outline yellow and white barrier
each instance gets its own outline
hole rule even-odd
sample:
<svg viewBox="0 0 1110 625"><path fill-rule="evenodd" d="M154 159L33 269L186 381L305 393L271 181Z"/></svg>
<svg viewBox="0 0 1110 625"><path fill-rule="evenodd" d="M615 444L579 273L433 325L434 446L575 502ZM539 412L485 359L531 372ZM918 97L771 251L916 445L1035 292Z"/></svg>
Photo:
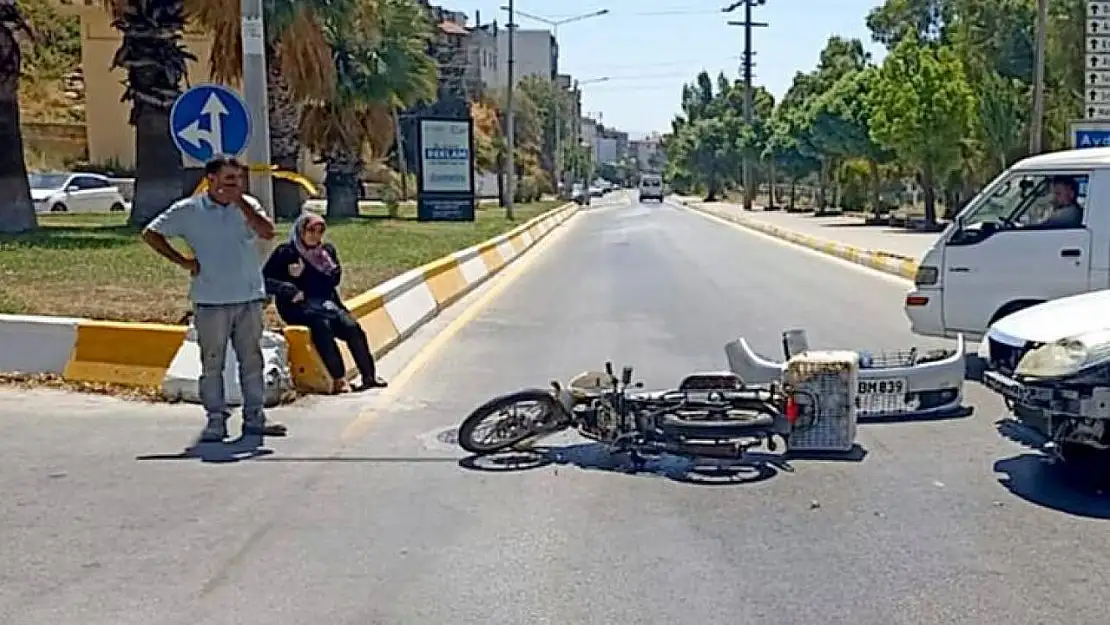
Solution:
<svg viewBox="0 0 1110 625"><path fill-rule="evenodd" d="M512 261L522 255L549 232L574 214L578 207L572 204L548 212L503 235L409 271L345 302L364 330L376 357L383 355L449 306L473 290ZM331 386L330 378L311 344L306 328L286 328L286 335L289 345L290 367L298 389L307 392L326 392ZM354 363L342 342L341 345L349 375L355 375Z"/></svg>
<svg viewBox="0 0 1110 625"><path fill-rule="evenodd" d="M160 387L171 362L185 339L186 327L160 324L111 322L59 317L0 315L0 372L33 374L52 373L74 382L105 383L138 387ZM380 357L445 309L531 248L536 242L576 212L577 205L567 204L539 216L501 236L416 268L345 302L363 327L376 356ZM284 333L288 344L290 369L298 389L307 392L328 392L332 383L304 327L286 327ZM354 374L353 361L343 348L349 371Z"/></svg>

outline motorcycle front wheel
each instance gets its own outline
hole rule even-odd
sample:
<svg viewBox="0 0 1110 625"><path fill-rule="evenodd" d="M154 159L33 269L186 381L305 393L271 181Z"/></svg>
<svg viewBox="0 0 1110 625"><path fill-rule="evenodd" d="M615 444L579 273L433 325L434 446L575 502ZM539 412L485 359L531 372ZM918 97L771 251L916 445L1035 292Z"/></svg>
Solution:
<svg viewBox="0 0 1110 625"><path fill-rule="evenodd" d="M494 398L474 410L461 424L458 431L458 443L463 450L476 455L487 455L506 450L536 435L552 433L566 426L560 422L560 409L550 391L535 389L526 389Z"/></svg>

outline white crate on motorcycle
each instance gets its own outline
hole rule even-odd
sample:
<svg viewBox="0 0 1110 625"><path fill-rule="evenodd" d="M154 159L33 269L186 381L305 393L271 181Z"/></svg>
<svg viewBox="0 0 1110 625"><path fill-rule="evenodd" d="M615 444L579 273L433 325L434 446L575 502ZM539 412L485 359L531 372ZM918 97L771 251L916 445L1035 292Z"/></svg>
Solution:
<svg viewBox="0 0 1110 625"><path fill-rule="evenodd" d="M801 409L801 416L794 425L789 440L789 448L793 451L825 451L848 452L855 446L857 420L856 407L859 367L859 354L852 351L809 351L792 356L785 366L783 381L797 389L796 399Z"/></svg>

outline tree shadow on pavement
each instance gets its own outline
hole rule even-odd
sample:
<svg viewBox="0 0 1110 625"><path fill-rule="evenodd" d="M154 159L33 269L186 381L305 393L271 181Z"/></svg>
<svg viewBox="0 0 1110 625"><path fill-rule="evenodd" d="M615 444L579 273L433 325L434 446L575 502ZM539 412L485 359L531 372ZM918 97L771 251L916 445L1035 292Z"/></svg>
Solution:
<svg viewBox="0 0 1110 625"><path fill-rule="evenodd" d="M1083 482L1083 476L1076 475L1050 457L1038 451L1030 451L996 461L993 468L996 473L1002 474L997 481L1012 494L1030 503L1076 516L1110 521L1110 493ZM1044 441L1028 430L1008 419L1002 419L995 424L1001 436L1031 449L1038 449Z"/></svg>
<svg viewBox="0 0 1110 625"><path fill-rule="evenodd" d="M135 458L140 461L163 460L197 460L207 463L234 463L261 458L273 454L274 450L263 447L263 438L259 436L246 436L224 443L215 443L195 442L180 453L172 454L158 454L142 455Z"/></svg>
<svg viewBox="0 0 1110 625"><path fill-rule="evenodd" d="M638 469L627 453L614 452L604 445L592 442L559 446L541 446L485 456L470 456L459 461L459 466L465 469L490 473L512 473L550 467L573 466L580 469L660 477L687 484L706 486L723 486L759 483L775 477L780 473L791 473L795 471L789 460L862 461L867 452L857 445L849 454L791 452L784 455L750 451L742 461L721 461L713 459L693 459L666 454L648 458Z"/></svg>

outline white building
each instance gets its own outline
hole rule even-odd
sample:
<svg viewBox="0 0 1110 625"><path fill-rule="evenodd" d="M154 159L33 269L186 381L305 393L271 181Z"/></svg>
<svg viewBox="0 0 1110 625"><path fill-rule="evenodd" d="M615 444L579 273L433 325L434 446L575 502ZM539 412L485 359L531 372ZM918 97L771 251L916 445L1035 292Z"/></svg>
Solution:
<svg viewBox="0 0 1110 625"><path fill-rule="evenodd" d="M629 142L629 150L632 156L636 159L637 167L641 170L657 171L661 169L662 165L665 161L665 157L661 147L661 138L657 133L643 139Z"/></svg>
<svg viewBox="0 0 1110 625"><path fill-rule="evenodd" d="M604 163L613 164L617 162L619 158L617 139L606 137L598 137L595 142L594 158L597 163Z"/></svg>
<svg viewBox="0 0 1110 625"><path fill-rule="evenodd" d="M583 117L580 122L580 131L581 141L586 144L596 157L597 150L598 128L597 122L589 118Z"/></svg>
<svg viewBox="0 0 1110 625"><path fill-rule="evenodd" d="M499 77L498 50L498 34L499 30L496 24L491 24L478 27L470 28L467 44L467 57L468 69L487 90L499 88L499 84L505 82Z"/></svg>
<svg viewBox="0 0 1110 625"><path fill-rule="evenodd" d="M551 32L546 30L536 30L516 29L514 43L514 85L524 76L537 76L546 80L555 80L558 74L558 46ZM497 34L497 68L498 84L495 88L505 88L508 83L508 52L509 34L508 29L500 28Z"/></svg>

